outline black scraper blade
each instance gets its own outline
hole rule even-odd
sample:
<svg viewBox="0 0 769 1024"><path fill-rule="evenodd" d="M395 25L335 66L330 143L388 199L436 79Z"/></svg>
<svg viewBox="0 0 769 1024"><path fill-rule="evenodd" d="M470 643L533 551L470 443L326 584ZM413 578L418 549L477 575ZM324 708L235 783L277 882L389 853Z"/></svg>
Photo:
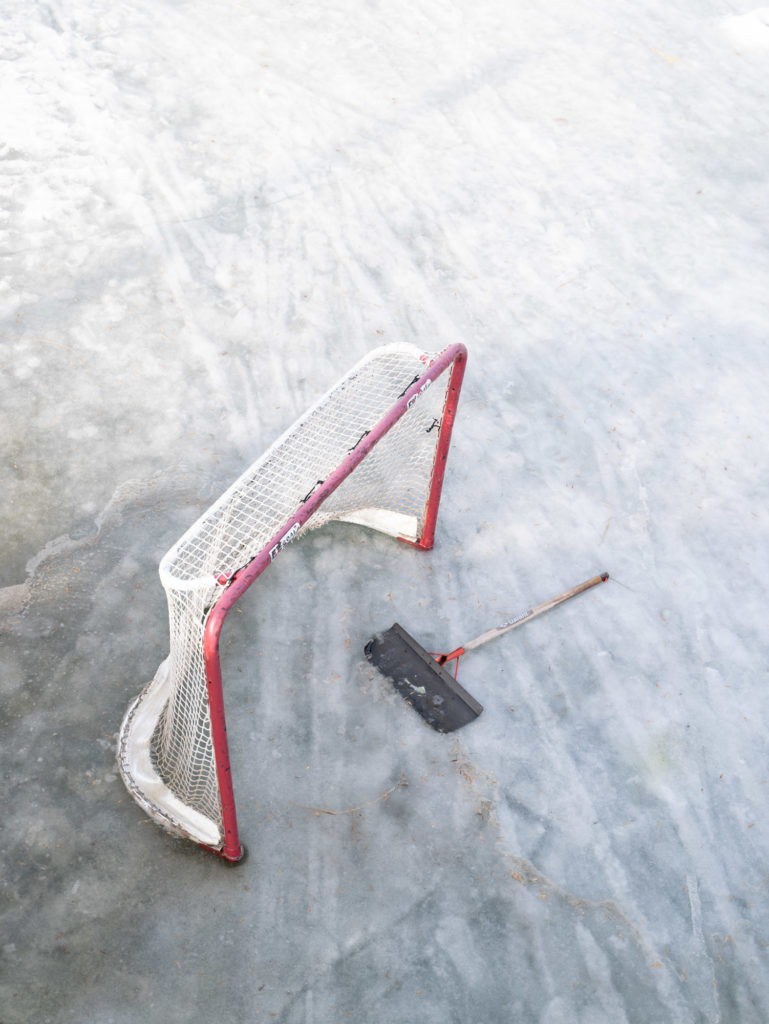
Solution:
<svg viewBox="0 0 769 1024"><path fill-rule="evenodd" d="M385 677L389 679L404 698L432 728L441 733L452 732L469 723L481 714L483 707L408 633L396 622L390 629L369 641L363 649L367 658Z"/></svg>

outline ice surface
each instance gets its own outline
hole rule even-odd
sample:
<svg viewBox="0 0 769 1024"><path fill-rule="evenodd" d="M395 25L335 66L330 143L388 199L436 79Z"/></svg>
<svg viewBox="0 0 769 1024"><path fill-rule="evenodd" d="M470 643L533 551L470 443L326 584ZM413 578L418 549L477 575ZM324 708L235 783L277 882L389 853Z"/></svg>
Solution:
<svg viewBox="0 0 769 1024"><path fill-rule="evenodd" d="M723 3L495 2L271 4L19 0L3 12L0 257L2 506L3 908L2 1024L184 1022L198 1018L314 1024L761 1022L769 1019L768 653L766 631L769 265L766 9ZM292 545L231 616L222 645L236 796L249 859L234 870L148 824L117 778L113 739L125 709L167 654L167 613L156 570L160 557L202 510L361 355L387 340L435 347L463 340L471 351L433 553L425 554L349 524L333 526ZM429 650L451 646L605 568L613 581L463 658L459 680L486 708L477 722L449 738L432 732L364 661L363 643L397 619Z"/></svg>

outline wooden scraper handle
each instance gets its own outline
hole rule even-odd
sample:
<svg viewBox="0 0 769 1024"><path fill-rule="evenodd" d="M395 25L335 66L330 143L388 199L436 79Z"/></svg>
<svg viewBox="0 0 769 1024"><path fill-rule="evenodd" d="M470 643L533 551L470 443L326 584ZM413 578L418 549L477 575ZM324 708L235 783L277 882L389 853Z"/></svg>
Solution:
<svg viewBox="0 0 769 1024"><path fill-rule="evenodd" d="M560 595L542 603L519 615L503 622L494 628L490 629L456 649L448 654L439 656L437 660L440 665L459 657L463 654L478 647L548 611L569 599L609 579L609 572L604 572L568 590Z"/></svg>

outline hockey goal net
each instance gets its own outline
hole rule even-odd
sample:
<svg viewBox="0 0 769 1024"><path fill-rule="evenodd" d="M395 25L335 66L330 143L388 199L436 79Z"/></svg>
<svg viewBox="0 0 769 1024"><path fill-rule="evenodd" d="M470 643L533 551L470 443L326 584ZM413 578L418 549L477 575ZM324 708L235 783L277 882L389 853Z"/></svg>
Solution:
<svg viewBox="0 0 769 1024"><path fill-rule="evenodd" d="M401 344L375 349L325 395L222 495L162 558L159 574L168 599L171 651L152 680L129 707L119 734L118 763L124 781L132 796L153 819L173 833L189 838L233 862L241 858L230 774L218 650L221 627L228 610L291 540L332 520L361 524L425 548L431 548L450 436L466 358L464 346L459 345L428 355L409 345Z"/></svg>

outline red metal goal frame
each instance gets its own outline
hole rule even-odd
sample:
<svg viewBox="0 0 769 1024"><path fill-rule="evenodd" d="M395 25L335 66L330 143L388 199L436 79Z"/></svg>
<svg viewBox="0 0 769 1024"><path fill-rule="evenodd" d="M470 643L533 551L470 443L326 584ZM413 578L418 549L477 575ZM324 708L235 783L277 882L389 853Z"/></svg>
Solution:
<svg viewBox="0 0 769 1024"><path fill-rule="evenodd" d="M221 633L226 617L238 600L265 570L285 545L419 398L422 392L451 366L451 375L446 396L425 512L425 525L421 536L415 541L404 541L424 550L432 549L439 505L453 426L467 358L465 345L456 344L447 348L434 359L379 422L316 491L310 496L252 560L228 578L219 579L223 590L208 617L205 628L203 648L211 729L222 812L223 846L219 849L199 844L230 863L237 863L245 854L239 838L228 745L219 647Z"/></svg>

